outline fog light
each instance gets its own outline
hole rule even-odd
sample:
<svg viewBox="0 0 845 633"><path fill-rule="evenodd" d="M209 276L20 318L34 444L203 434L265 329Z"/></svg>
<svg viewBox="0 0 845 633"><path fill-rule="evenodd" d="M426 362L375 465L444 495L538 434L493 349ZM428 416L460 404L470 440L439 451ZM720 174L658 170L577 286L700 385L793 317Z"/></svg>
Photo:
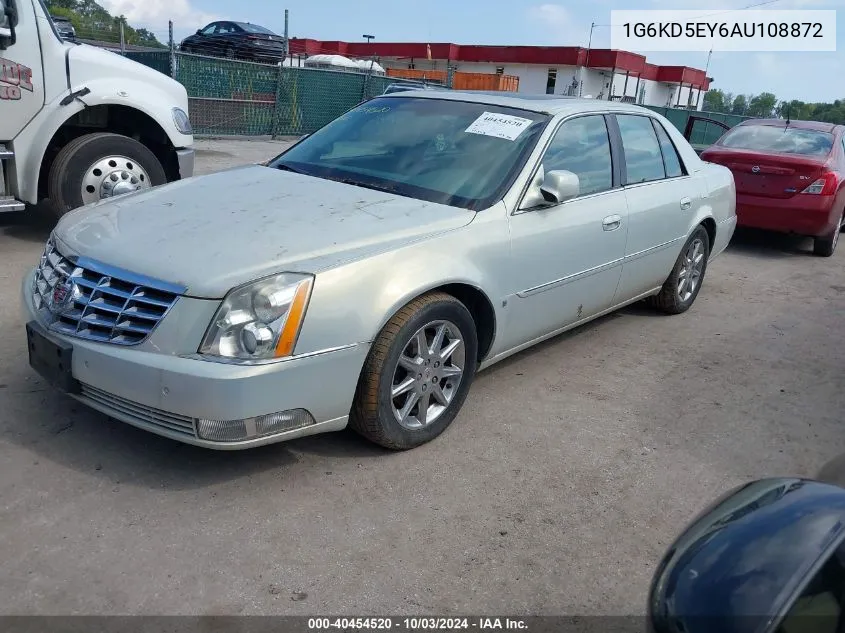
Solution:
<svg viewBox="0 0 845 633"><path fill-rule="evenodd" d="M214 441L229 442L238 441L247 439L246 420L221 421L215 420L199 419L197 425L197 431L199 436L203 439Z"/></svg>
<svg viewBox="0 0 845 633"><path fill-rule="evenodd" d="M252 439L276 434L301 428L315 424L315 420L307 410L301 409L294 409L241 420L224 421L203 419L197 419L197 430L199 437L206 440L222 442L234 442Z"/></svg>
<svg viewBox="0 0 845 633"><path fill-rule="evenodd" d="M303 409L292 410L261 416L255 419L256 435L261 436L273 434L296 429L315 424L315 421L309 412Z"/></svg>

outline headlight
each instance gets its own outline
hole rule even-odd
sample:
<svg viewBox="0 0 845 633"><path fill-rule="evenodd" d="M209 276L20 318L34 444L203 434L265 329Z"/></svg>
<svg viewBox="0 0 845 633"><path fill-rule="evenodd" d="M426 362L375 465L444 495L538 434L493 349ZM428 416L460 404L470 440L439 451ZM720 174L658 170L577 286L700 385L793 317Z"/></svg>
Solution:
<svg viewBox="0 0 845 633"><path fill-rule="evenodd" d="M178 131L183 134L190 135L193 133L188 114L180 108L173 108L172 111L174 122Z"/></svg>
<svg viewBox="0 0 845 633"><path fill-rule="evenodd" d="M292 354L305 312L314 277L300 274L284 273L253 282L230 291L216 313L199 350L204 355L243 360L260 360L284 357Z"/></svg>

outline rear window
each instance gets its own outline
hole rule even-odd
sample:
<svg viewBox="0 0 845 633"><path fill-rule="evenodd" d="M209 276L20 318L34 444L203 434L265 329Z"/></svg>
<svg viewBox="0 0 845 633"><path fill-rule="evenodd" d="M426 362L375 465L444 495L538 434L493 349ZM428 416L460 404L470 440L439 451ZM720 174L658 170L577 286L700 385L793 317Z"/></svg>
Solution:
<svg viewBox="0 0 845 633"><path fill-rule="evenodd" d="M780 127L760 125L742 125L733 128L726 133L718 144L725 147L757 151L816 156L827 156L833 150L834 136L829 133L819 131L787 127Z"/></svg>

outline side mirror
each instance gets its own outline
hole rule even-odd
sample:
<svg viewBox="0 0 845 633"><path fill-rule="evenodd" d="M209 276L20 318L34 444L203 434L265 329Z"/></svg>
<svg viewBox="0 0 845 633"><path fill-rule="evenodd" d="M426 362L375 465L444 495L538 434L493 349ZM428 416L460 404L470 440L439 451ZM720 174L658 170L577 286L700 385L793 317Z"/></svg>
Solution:
<svg viewBox="0 0 845 633"><path fill-rule="evenodd" d="M671 546L661 561L653 578L648 599L649 629L651 633L702 633L706 631L772 633L788 633L801 630L836 631L839 614L840 580L845 572L845 489L821 482L791 478L778 478L755 481L732 490L705 509Z"/></svg>
<svg viewBox="0 0 845 633"><path fill-rule="evenodd" d="M196 31L196 35L202 35L202 31L203 30L199 29Z"/></svg>
<svg viewBox="0 0 845 633"><path fill-rule="evenodd" d="M560 203L578 196L580 192L580 184L579 177L573 172L562 170L553 170L545 173L540 189L541 194L546 202L555 204Z"/></svg>
<svg viewBox="0 0 845 633"><path fill-rule="evenodd" d="M18 14L15 0L0 0L0 50L4 50L16 43L16 35L15 28L18 23Z"/></svg>

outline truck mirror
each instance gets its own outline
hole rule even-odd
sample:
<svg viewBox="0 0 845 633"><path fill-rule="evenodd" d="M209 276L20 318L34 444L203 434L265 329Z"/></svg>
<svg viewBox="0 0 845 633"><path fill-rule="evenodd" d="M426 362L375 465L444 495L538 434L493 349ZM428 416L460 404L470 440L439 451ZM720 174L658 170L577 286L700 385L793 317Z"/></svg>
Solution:
<svg viewBox="0 0 845 633"><path fill-rule="evenodd" d="M15 0L0 0L0 50L6 49L10 46L15 44L16 40L15 28L18 23L18 15Z"/></svg>

